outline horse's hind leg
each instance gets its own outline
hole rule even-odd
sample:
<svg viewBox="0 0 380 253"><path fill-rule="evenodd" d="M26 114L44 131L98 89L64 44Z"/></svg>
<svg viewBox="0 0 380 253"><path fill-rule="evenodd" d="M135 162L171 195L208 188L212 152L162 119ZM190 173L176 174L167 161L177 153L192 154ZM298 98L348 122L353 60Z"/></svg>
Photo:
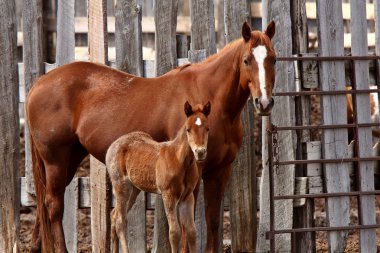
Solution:
<svg viewBox="0 0 380 253"><path fill-rule="evenodd" d="M195 201L193 193L190 193L186 198L186 199L179 204L179 214L182 227L182 228L186 234L187 242L187 243L189 247L190 253L196 253L196 228L194 220L194 209Z"/></svg>
<svg viewBox="0 0 380 253"><path fill-rule="evenodd" d="M64 196L67 179L67 172L69 163L71 148L62 148L55 152L51 149L48 157L49 159L45 159L44 164L45 164L46 182L46 187L45 204L47 208L50 222L51 224L51 232L54 239L54 243L55 253L67 253L62 223L64 208Z"/></svg>

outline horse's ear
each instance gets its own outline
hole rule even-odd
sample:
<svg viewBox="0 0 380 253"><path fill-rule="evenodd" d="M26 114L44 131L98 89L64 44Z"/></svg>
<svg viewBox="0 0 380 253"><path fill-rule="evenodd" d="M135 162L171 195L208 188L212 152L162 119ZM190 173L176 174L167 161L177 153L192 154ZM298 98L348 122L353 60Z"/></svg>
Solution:
<svg viewBox="0 0 380 253"><path fill-rule="evenodd" d="M268 25L266 30L265 33L271 40L274 37L275 33L275 22L272 20Z"/></svg>
<svg viewBox="0 0 380 253"><path fill-rule="evenodd" d="M206 117L210 114L211 108L211 104L209 100L204 106L202 112Z"/></svg>
<svg viewBox="0 0 380 253"><path fill-rule="evenodd" d="M188 101L186 101L186 103L184 105L184 110L187 117L190 117L193 113L192 107Z"/></svg>
<svg viewBox="0 0 380 253"><path fill-rule="evenodd" d="M244 22L244 23L242 27L242 37L244 38L245 42L248 42L250 40L251 36L251 29L247 22Z"/></svg>

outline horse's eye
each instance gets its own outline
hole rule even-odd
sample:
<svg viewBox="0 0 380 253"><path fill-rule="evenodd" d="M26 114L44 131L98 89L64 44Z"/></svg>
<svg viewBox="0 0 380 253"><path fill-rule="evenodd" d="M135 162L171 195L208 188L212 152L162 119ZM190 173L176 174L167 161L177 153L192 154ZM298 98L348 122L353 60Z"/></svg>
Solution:
<svg viewBox="0 0 380 253"><path fill-rule="evenodd" d="M206 128L207 133L210 129L208 128Z"/></svg>
<svg viewBox="0 0 380 253"><path fill-rule="evenodd" d="M249 61L246 57L246 59L244 59L244 63L245 65L249 65Z"/></svg>
<svg viewBox="0 0 380 253"><path fill-rule="evenodd" d="M190 130L190 129L186 129L186 130L189 134Z"/></svg>

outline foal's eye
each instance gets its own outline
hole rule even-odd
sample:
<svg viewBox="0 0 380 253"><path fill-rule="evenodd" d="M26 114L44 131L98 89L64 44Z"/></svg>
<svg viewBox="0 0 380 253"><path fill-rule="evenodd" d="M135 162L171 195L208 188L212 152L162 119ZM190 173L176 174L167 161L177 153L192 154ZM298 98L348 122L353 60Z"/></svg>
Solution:
<svg viewBox="0 0 380 253"><path fill-rule="evenodd" d="M189 134L190 130L190 129L186 129L186 130Z"/></svg>
<svg viewBox="0 0 380 253"><path fill-rule="evenodd" d="M249 61L246 57L246 59L244 59L244 63L245 65L249 65Z"/></svg>

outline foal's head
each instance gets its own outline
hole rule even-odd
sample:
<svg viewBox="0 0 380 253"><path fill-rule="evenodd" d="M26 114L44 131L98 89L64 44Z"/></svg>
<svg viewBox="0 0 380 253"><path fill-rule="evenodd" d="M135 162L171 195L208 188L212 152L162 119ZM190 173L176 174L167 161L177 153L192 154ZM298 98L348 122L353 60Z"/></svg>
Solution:
<svg viewBox="0 0 380 253"><path fill-rule="evenodd" d="M209 127L207 118L211 109L211 105L209 101L204 105L198 105L193 108L187 101L184 106L184 110L187 118L185 125L187 133L187 139L191 149L192 150L197 161L202 161L206 160Z"/></svg>
<svg viewBox="0 0 380 253"><path fill-rule="evenodd" d="M243 24L242 29L242 35L245 45L240 64L240 83L245 90L248 87L253 98L254 107L259 115L269 115L274 103L272 96L272 91L274 87L275 79L275 71L276 55L271 40L275 33L275 23L272 21L268 26L265 32L255 31L251 31L250 26L246 23Z"/></svg>

